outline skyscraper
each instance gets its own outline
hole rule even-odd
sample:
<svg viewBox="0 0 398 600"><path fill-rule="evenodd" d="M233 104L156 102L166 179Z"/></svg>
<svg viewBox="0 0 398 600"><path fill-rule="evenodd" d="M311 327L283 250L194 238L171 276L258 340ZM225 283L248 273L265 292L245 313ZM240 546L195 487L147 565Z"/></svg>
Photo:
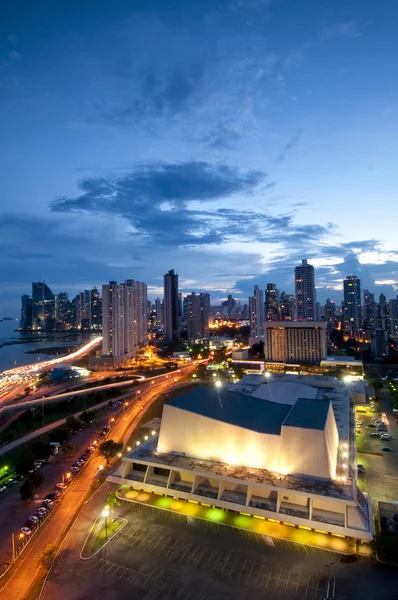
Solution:
<svg viewBox="0 0 398 600"><path fill-rule="evenodd" d="M360 280L354 275L350 275L343 281L344 291L344 332L354 339L358 338L362 329L362 312L361 301Z"/></svg>
<svg viewBox="0 0 398 600"><path fill-rule="evenodd" d="M323 322L306 323L298 322L266 322L264 326L264 349L265 361L285 363L290 363L319 364L322 360L326 359L327 354L326 341L326 324Z"/></svg>
<svg viewBox="0 0 398 600"><path fill-rule="evenodd" d="M389 302L390 329L390 336L394 338L398 338L398 296L397 299L391 299Z"/></svg>
<svg viewBox="0 0 398 600"><path fill-rule="evenodd" d="M94 287L90 292L90 324L91 328L96 329L100 329L102 325L102 300L98 289Z"/></svg>
<svg viewBox="0 0 398 600"><path fill-rule="evenodd" d="M35 329L51 328L54 324L55 318L55 306L54 295L45 282L32 282L32 328Z"/></svg>
<svg viewBox="0 0 398 600"><path fill-rule="evenodd" d="M270 283L266 285L265 296L265 321L279 321L279 291L274 283Z"/></svg>
<svg viewBox="0 0 398 600"><path fill-rule="evenodd" d="M363 321L363 326L365 330L371 331L375 328L376 324L376 308L375 297L373 293L366 289L363 293L364 300Z"/></svg>
<svg viewBox="0 0 398 600"><path fill-rule="evenodd" d="M187 295L187 321L188 339L191 340L201 338L208 337L209 331L210 294L206 293L201 293L198 295L193 292L189 295Z"/></svg>
<svg viewBox="0 0 398 600"><path fill-rule="evenodd" d="M254 288L253 296L249 297L250 328L250 336L253 338L259 338L263 337L264 317L264 295L262 290L260 290L258 285L255 285Z"/></svg>
<svg viewBox="0 0 398 600"><path fill-rule="evenodd" d="M68 292L61 292L55 295L55 321L62 326L66 325L65 324L66 318L66 313L68 298Z"/></svg>
<svg viewBox="0 0 398 600"><path fill-rule="evenodd" d="M386 297L383 293L379 295L378 322L377 326L382 328L384 330L388 329L388 320L387 301Z"/></svg>
<svg viewBox="0 0 398 600"><path fill-rule="evenodd" d="M133 357L139 348L147 343L147 288L146 284L132 280L127 280L123 285L113 281L102 286L102 324L103 332L102 353L113 357L118 360Z"/></svg>
<svg viewBox="0 0 398 600"><path fill-rule="evenodd" d="M31 329L32 325L32 302L31 298L27 295L23 295L21 298L21 312L20 327L23 329Z"/></svg>
<svg viewBox="0 0 398 600"><path fill-rule="evenodd" d="M327 324L327 330L329 335L334 328L335 330L336 324L336 308L335 303L334 301L327 298L324 309L325 319L325 320Z"/></svg>
<svg viewBox="0 0 398 600"><path fill-rule="evenodd" d="M168 273L164 275L164 318L165 340L170 341L175 341L179 339L179 326L178 322L179 316L179 303L178 280L178 276L172 268Z"/></svg>
<svg viewBox="0 0 398 600"><path fill-rule="evenodd" d="M156 325L158 326L162 325L162 312L161 303L162 305L160 298L156 298L155 303L155 309L156 321Z"/></svg>
<svg viewBox="0 0 398 600"><path fill-rule="evenodd" d="M290 294L286 294L283 290L280 295L279 309L280 317L280 321L290 321L294 320L295 313L294 304L294 295Z"/></svg>
<svg viewBox="0 0 398 600"><path fill-rule="evenodd" d="M307 260L303 258L301 265L295 267L294 275L295 277L296 314L296 320L301 321L311 321L315 320L316 293L315 284L315 275L313 265L308 264Z"/></svg>

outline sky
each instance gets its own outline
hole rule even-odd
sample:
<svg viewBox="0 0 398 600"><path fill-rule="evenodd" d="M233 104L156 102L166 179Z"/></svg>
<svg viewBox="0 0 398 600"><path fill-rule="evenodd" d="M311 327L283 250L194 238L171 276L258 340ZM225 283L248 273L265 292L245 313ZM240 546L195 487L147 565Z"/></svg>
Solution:
<svg viewBox="0 0 398 600"><path fill-rule="evenodd" d="M372 0L129 0L69 2L7 0L2 6L0 25L0 317L19 315L21 295L31 291L31 281L44 280L55 293L65 290L71 294L113 280L136 279L147 283L150 299L163 295L163 274L173 267L178 272L181 292L208 291L214 304L231 293L245 303L255 284L277 283L278 289L293 293L293 267L306 257L315 267L319 301L342 298L342 278L351 273L361 278L361 286L394 298L398 292L397 203L398 173L398 79L396 66L398 3L394 0L376 3Z"/></svg>

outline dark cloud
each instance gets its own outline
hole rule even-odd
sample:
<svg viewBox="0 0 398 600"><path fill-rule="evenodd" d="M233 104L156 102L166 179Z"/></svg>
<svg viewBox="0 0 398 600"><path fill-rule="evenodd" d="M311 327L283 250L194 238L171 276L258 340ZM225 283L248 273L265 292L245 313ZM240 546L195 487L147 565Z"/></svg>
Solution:
<svg viewBox="0 0 398 600"><path fill-rule="evenodd" d="M296 133L282 149L280 153L277 158L277 162L283 162L286 158L287 156L298 144L302 135L302 129L298 129Z"/></svg>
<svg viewBox="0 0 398 600"><path fill-rule="evenodd" d="M225 124L219 122L212 130L210 130L208 135L204 140L206 144L210 149L223 150L231 150L236 148L241 139L241 135L234 129L225 125Z"/></svg>
<svg viewBox="0 0 398 600"><path fill-rule="evenodd" d="M142 127L146 122L146 127L150 128L149 119L169 119L185 111L195 102L202 91L202 86L204 75L204 64L194 63L183 68L179 68L161 77L151 73L141 76L137 76L137 84L131 92L132 99L111 111L102 114L100 118L109 124L120 126L133 125Z"/></svg>

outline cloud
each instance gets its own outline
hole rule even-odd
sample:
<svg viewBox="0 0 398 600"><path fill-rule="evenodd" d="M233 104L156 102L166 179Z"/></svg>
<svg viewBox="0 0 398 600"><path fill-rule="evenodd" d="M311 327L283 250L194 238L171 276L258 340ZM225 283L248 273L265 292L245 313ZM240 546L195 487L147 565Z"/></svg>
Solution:
<svg viewBox="0 0 398 600"><path fill-rule="evenodd" d="M329 25L323 28L320 32L318 36L320 40L327 40L336 37L348 37L354 39L359 38L362 34L360 30L359 24L353 20L348 21L340 22Z"/></svg>
<svg viewBox="0 0 398 600"><path fill-rule="evenodd" d="M22 61L23 59L22 55L17 51L15 50L13 50L9 52L8 56L10 60L15 61Z"/></svg>
<svg viewBox="0 0 398 600"><path fill-rule="evenodd" d="M142 126L144 120L150 119L171 118L187 110L201 93L201 86L204 76L204 65L196 62L186 66L177 68L161 76L157 76L153 73L149 73L138 79L137 89L132 90L133 99L121 106L102 114L102 118L106 123L119 126L133 125Z"/></svg>
<svg viewBox="0 0 398 600"><path fill-rule="evenodd" d="M236 148L241 139L241 135L234 129L223 124L224 123L219 122L214 128L210 130L207 136L204 141L210 149L224 150L226 149L231 150Z"/></svg>
<svg viewBox="0 0 398 600"><path fill-rule="evenodd" d="M298 129L296 133L294 135L289 141L282 149L280 153L277 158L277 162L283 162L286 158L289 153L295 148L296 148L301 138L302 134L302 129Z"/></svg>

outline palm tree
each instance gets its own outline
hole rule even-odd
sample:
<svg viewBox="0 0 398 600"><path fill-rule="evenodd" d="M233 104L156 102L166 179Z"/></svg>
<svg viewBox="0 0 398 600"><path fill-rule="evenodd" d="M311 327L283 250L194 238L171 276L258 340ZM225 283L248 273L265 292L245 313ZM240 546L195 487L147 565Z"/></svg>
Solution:
<svg viewBox="0 0 398 600"><path fill-rule="evenodd" d="M116 493L117 492L108 492L108 494L106 498L105 504L111 508L112 513L113 515L114 510L114 506L120 506L121 503Z"/></svg>

